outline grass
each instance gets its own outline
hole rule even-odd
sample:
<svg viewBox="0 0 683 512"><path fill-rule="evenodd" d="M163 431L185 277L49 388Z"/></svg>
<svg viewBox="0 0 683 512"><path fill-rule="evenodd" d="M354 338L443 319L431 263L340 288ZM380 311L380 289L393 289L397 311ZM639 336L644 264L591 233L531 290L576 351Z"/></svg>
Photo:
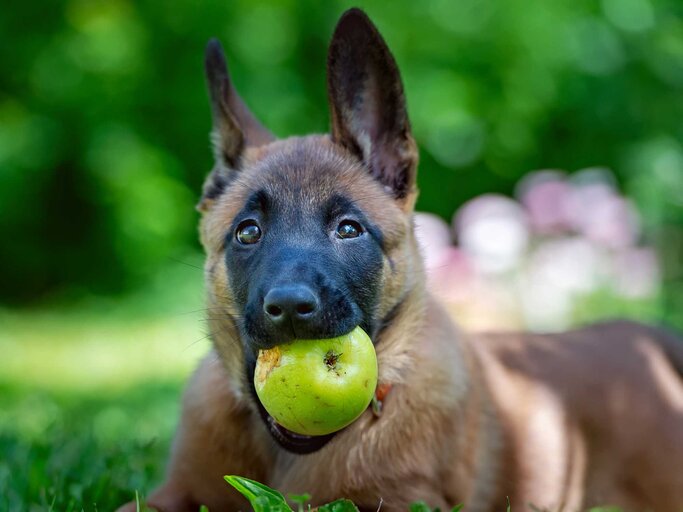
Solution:
<svg viewBox="0 0 683 512"><path fill-rule="evenodd" d="M128 297L125 301L93 299L84 304L28 311L0 310L0 491L0 511L109 511L135 498L135 490L145 495L160 481L172 436L178 419L182 388L197 361L208 348L202 312L201 272L184 265L169 270L146 295Z"/></svg>
<svg viewBox="0 0 683 512"><path fill-rule="evenodd" d="M105 395L93 393L54 394L43 391L27 391L4 383L1 387L3 418L0 434L0 510L34 510L85 511L110 510L133 498L135 489L146 490L161 477L160 473L177 413L178 383L145 385L128 389L123 394L113 393Z"/></svg>

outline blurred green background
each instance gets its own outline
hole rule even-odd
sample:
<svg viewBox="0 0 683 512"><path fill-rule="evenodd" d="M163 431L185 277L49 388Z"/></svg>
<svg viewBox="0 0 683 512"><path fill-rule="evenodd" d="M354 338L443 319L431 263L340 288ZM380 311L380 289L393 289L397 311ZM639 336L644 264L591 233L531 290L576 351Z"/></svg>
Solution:
<svg viewBox="0 0 683 512"><path fill-rule="evenodd" d="M202 320L202 260L196 233L198 192L211 163L208 136L210 119L203 72L203 50L209 37L217 36L224 42L234 83L254 112L279 136L326 131L328 124L325 82L326 48L336 20L347 6L365 7L393 50L403 75L414 133L421 147L418 208L449 218L464 201L486 192L512 193L518 180L532 169L555 168L571 171L590 166L609 167L642 216L645 241L658 249L664 285L649 318L683 328L683 3L677 0L561 0L360 1L186 1L74 0L7 4L0 17L0 305L0 509L91 509L96 501L102 511L156 481L177 415L179 390L192 365L209 346Z"/></svg>

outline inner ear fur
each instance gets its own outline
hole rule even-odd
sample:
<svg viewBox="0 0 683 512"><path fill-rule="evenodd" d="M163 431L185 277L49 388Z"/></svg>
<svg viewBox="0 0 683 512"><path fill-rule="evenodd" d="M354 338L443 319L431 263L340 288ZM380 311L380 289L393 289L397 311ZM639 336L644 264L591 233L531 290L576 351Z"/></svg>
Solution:
<svg viewBox="0 0 683 512"><path fill-rule="evenodd" d="M337 25L328 51L328 93L331 115L331 133L333 141L343 146L357 156L367 167L374 177L378 180L399 200L406 200L414 190L418 157L417 147L411 134L403 87L397 65L380 33L364 12L358 9L351 9L342 16Z"/></svg>

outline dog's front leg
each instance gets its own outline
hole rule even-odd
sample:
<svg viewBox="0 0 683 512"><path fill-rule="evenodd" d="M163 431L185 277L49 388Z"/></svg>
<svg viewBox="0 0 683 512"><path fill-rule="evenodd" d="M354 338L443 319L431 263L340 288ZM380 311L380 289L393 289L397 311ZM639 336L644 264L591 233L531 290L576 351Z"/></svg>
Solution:
<svg viewBox="0 0 683 512"><path fill-rule="evenodd" d="M272 445L260 422L232 388L225 370L213 351L203 360L191 381L185 394L181 419L167 472L167 481L148 498L147 504L162 512L186 512L198 510L200 505L207 505L210 510L248 510L249 506L237 492L230 488L222 477L227 474L236 474L263 481L267 478L268 451ZM121 507L118 512L132 512L136 510L134 502Z"/></svg>

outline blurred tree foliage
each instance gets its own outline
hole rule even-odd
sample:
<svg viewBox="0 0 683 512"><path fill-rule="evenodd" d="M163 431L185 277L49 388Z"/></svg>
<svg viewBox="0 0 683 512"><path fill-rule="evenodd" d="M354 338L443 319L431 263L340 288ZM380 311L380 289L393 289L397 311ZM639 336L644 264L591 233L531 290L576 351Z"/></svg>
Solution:
<svg viewBox="0 0 683 512"><path fill-rule="evenodd" d="M208 145L209 113L203 74L203 51L208 37L218 36L226 47L235 83L256 114L280 137L328 129L325 82L326 46L337 18L352 3L338 0L195 1L74 0L6 5L0 18L0 227L3 237L0 252L0 299L14 304L42 300L56 293L116 293L138 286L182 248L196 246L194 201L211 163ZM577 169L597 165L613 168L626 192L635 199L664 257L669 281L669 308L683 309L683 280L683 4L678 0L490 0L358 1L378 25L395 54L404 77L414 132L421 146L420 208L448 217L465 200L488 191L511 193L520 175L539 168Z"/></svg>

